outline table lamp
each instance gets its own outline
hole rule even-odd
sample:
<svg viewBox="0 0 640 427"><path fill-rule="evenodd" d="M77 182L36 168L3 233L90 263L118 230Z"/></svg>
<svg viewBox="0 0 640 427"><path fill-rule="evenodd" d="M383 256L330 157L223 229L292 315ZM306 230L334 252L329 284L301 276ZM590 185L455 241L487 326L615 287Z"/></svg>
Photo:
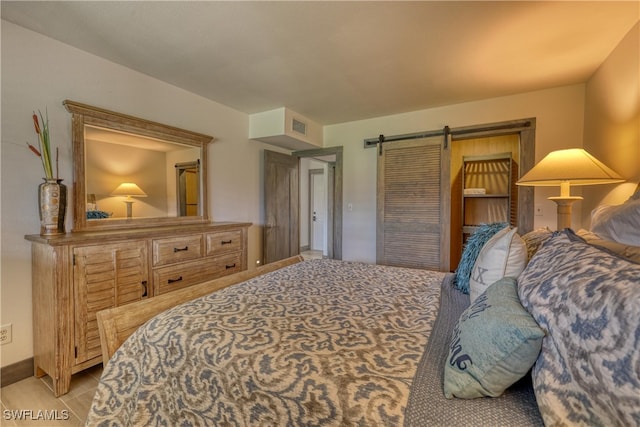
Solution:
<svg viewBox="0 0 640 427"><path fill-rule="evenodd" d="M132 205L134 202L131 197L147 197L147 194L137 185L134 183L126 182L120 184L111 194L111 196L126 196L126 200L123 201L126 205L127 213L127 218L132 218Z"/></svg>
<svg viewBox="0 0 640 427"><path fill-rule="evenodd" d="M571 228L571 207L572 203L583 198L579 196L570 196L570 185L586 185L603 184L623 182L623 178L583 149L576 148L554 151L549 153L529 171L516 182L517 185L528 186L560 186L560 196L548 198L557 204L557 229Z"/></svg>

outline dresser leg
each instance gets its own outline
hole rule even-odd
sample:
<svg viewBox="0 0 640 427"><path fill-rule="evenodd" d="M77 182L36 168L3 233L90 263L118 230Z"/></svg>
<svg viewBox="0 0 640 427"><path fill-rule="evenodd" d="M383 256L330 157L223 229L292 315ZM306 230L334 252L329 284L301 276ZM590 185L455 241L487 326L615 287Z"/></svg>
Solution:
<svg viewBox="0 0 640 427"><path fill-rule="evenodd" d="M55 397L58 397L65 394L69 392L70 388L71 378L72 377L71 370L64 372L59 372L55 375L51 377L53 386L53 390ZM34 361L34 376L37 378L41 378L49 374L37 365L37 362ZM57 376L60 379L56 379Z"/></svg>
<svg viewBox="0 0 640 427"><path fill-rule="evenodd" d="M71 379L71 374L70 373L63 375L57 380L53 379L53 391L55 396L58 397L65 394L69 392Z"/></svg>
<svg viewBox="0 0 640 427"><path fill-rule="evenodd" d="M40 378L46 375L47 373L38 366L37 366L35 362L34 363L34 375L36 378Z"/></svg>

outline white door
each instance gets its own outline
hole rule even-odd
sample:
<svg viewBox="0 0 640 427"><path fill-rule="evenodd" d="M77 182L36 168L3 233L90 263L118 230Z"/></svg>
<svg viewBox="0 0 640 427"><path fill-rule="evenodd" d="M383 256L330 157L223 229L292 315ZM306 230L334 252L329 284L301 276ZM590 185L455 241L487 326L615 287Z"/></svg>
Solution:
<svg viewBox="0 0 640 427"><path fill-rule="evenodd" d="M325 244L327 208L326 198L325 176L322 170L316 172L315 170L310 172L310 193L311 207L310 211L311 215L311 240L310 245L312 250L321 250L325 254Z"/></svg>

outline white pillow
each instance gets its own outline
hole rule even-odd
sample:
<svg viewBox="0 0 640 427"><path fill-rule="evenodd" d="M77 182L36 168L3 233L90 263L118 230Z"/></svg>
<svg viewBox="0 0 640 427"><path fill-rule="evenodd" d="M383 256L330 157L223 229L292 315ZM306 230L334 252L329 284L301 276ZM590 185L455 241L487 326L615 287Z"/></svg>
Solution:
<svg viewBox="0 0 640 427"><path fill-rule="evenodd" d="M482 248L473 267L469 283L471 304L491 285L504 277L512 277L517 278L524 269L527 261L527 251L525 243L521 237L517 234L517 229L507 227L497 233L490 239L486 243Z"/></svg>
<svg viewBox="0 0 640 427"><path fill-rule="evenodd" d="M592 211L591 218L591 231L606 240L610 240L629 245L640 246L640 198L634 195L621 205L612 206L602 205L597 207Z"/></svg>

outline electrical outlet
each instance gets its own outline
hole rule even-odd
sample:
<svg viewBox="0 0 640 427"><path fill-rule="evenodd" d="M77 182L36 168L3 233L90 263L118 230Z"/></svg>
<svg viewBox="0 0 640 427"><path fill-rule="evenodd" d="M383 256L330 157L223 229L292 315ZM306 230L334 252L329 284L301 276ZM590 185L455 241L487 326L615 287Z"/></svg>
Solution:
<svg viewBox="0 0 640 427"><path fill-rule="evenodd" d="M0 326L0 345L2 345L7 344L12 342L12 324L8 324Z"/></svg>

